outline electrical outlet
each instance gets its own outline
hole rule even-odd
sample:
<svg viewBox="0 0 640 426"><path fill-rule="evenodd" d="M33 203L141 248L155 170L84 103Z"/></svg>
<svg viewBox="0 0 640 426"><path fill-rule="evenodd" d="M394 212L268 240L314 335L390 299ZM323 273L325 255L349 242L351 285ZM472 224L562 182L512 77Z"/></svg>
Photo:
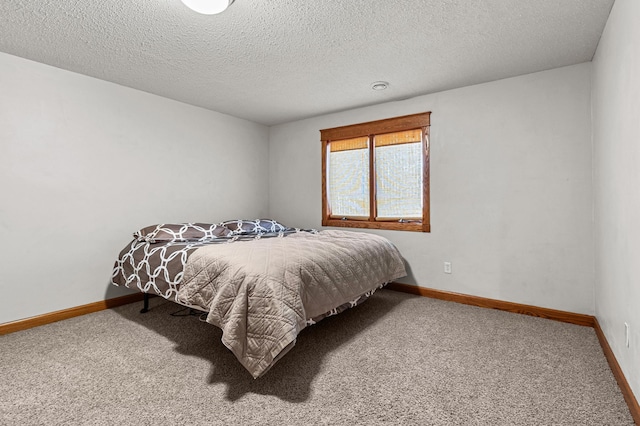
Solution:
<svg viewBox="0 0 640 426"><path fill-rule="evenodd" d="M625 326L625 345L628 349L630 346L630 329L629 324L625 322L624 324Z"/></svg>
<svg viewBox="0 0 640 426"><path fill-rule="evenodd" d="M451 274L452 272L452 267L451 262L444 262L444 273Z"/></svg>

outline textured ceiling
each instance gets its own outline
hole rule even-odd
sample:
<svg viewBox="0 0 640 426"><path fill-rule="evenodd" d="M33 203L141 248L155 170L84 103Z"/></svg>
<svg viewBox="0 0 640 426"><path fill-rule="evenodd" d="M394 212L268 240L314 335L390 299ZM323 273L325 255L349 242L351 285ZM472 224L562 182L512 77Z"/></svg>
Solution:
<svg viewBox="0 0 640 426"><path fill-rule="evenodd" d="M236 0L224 14L209 16L194 13L177 0L1 0L0 5L0 51L268 125L351 108L405 98L583 62L591 60L614 0ZM378 79L391 82L386 91L371 91L370 84Z"/></svg>

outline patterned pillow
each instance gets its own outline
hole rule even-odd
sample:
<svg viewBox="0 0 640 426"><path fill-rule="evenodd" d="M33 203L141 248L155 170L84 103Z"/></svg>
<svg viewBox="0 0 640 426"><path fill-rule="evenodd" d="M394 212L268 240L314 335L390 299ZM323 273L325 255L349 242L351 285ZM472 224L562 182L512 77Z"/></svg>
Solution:
<svg viewBox="0 0 640 426"><path fill-rule="evenodd" d="M216 224L194 223L180 223L178 224L161 224L148 226L135 232L133 236L140 241L144 241L152 243L161 242L180 242L203 241L224 237L231 235L231 231L225 227Z"/></svg>
<svg viewBox="0 0 640 426"><path fill-rule="evenodd" d="M258 234L283 232L290 229L274 220L268 219L257 219L255 220L229 220L221 223L220 225L230 229L233 235Z"/></svg>

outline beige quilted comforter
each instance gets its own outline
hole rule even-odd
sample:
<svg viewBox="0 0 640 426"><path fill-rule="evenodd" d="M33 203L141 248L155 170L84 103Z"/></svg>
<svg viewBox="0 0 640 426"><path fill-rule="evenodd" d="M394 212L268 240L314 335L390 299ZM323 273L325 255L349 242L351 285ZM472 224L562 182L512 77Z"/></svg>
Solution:
<svg viewBox="0 0 640 426"><path fill-rule="evenodd" d="M266 238L241 243L212 245L199 248L189 257L177 297L178 302L199 307L208 312L207 321L223 330L222 340L254 378L261 376L294 345L297 335L308 323L308 319L317 318L376 289L382 284L406 275L404 263L396 247L385 238L372 234L349 231L327 230L318 233L301 232L282 238Z"/></svg>

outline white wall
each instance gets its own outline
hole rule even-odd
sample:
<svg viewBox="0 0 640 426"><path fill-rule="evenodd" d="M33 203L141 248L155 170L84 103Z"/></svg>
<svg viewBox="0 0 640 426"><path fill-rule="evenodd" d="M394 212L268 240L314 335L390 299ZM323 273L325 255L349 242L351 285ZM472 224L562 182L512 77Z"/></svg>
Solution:
<svg viewBox="0 0 640 426"><path fill-rule="evenodd" d="M0 323L85 304L125 293L108 284L113 262L136 228L160 222L187 221L215 222L240 216L253 218L267 215L268 208L268 129L264 126L5 54L0 53L0 233L2 240L0 255Z"/></svg>
<svg viewBox="0 0 640 426"><path fill-rule="evenodd" d="M270 129L270 215L292 226L321 228L321 160L320 129L427 111L431 111L431 204L432 232L427 234L396 231L376 231L392 240L403 254L412 273L400 282L509 301L588 314L594 314L593 285L593 247L591 178L590 63L538 73L319 117L275 126ZM443 274L443 261L452 261L453 275Z"/></svg>
<svg viewBox="0 0 640 426"><path fill-rule="evenodd" d="M636 396L640 397L640 55L640 2L636 0L616 0L598 47L593 63L593 121L596 266L595 293L597 318L618 361ZM631 326L630 347L626 348L624 322Z"/></svg>

